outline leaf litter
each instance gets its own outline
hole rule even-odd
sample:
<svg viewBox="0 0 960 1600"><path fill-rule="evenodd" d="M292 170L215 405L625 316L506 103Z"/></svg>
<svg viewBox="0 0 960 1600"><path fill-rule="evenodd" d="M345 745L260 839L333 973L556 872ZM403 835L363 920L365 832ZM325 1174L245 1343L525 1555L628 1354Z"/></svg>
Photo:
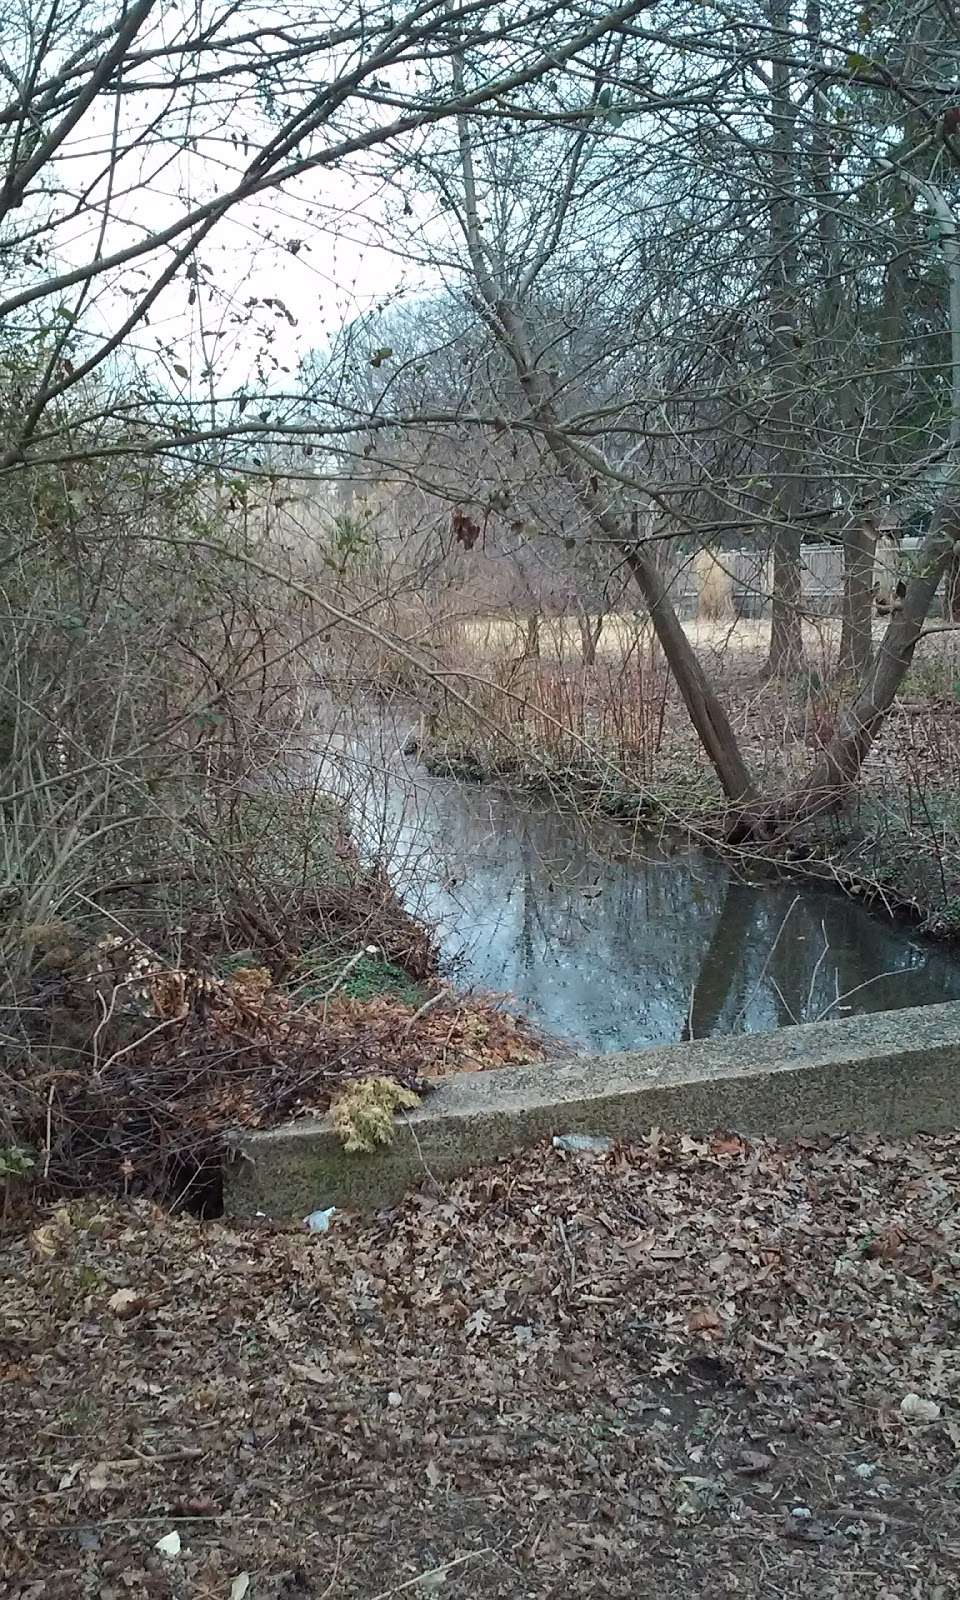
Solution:
<svg viewBox="0 0 960 1600"><path fill-rule="evenodd" d="M98 974L98 987L78 978L59 978L36 1009L41 1020L50 1009L70 1016L83 1050L72 1049L67 1067L55 1051L48 1064L39 1048L22 1066L21 1100L35 1109L25 1135L45 1147L44 1178L48 1192L85 1193L92 1189L167 1199L188 1193L194 1181L215 1173L236 1132L326 1111L346 1089L359 1090L369 1079L395 1085L399 1099L427 1093L434 1082L454 1072L480 1071L543 1059L544 1043L522 1017L504 1009L502 996L462 995L436 986L429 1002L417 1007L389 995L359 1000L340 995L301 1003L260 968L240 969L226 979L195 970L146 969L129 981L130 952L125 948L110 951L111 965Z"/></svg>
<svg viewBox="0 0 960 1600"><path fill-rule="evenodd" d="M653 1135L598 1159L541 1147L436 1190L427 1187L372 1220L340 1214L332 1231L170 1217L143 1200L62 1206L40 1252L23 1231L5 1240L0 1445L0 1559L10 1600L248 1595L250 1600L417 1595L438 1586L449 1599L720 1596L945 1600L957 1590L960 1561L960 1253L956 1220L960 1137L779 1143Z"/></svg>

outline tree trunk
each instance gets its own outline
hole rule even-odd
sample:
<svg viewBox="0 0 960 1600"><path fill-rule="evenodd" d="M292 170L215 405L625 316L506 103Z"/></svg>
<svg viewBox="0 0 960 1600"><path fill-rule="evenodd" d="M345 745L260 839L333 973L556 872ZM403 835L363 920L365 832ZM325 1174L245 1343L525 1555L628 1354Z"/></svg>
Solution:
<svg viewBox="0 0 960 1600"><path fill-rule="evenodd" d="M873 605L872 596L872 582L876 541L876 532L869 518L861 516L845 531L843 546L843 598L842 625L838 668L841 674L860 678L870 667L873 655L872 636Z"/></svg>
<svg viewBox="0 0 960 1600"><path fill-rule="evenodd" d="M954 551L948 564L945 581L944 608L944 616L954 623L960 622L960 554Z"/></svg>
<svg viewBox="0 0 960 1600"><path fill-rule="evenodd" d="M524 659L531 660L539 660L541 655L540 640L540 615L537 611L527 616L523 652Z"/></svg>
<svg viewBox="0 0 960 1600"><path fill-rule="evenodd" d="M720 698L706 676L664 587L655 557L647 553L639 541L638 512L632 511L629 537L621 519L600 489L599 479L582 447L572 448L556 416L552 395L533 358L520 315L509 302L500 301L497 307L500 334L517 367L519 384L540 426L542 436L570 486L605 540L619 546L647 605L653 627L696 732L719 779L726 798L738 804L738 817L759 803L759 796Z"/></svg>
<svg viewBox="0 0 960 1600"><path fill-rule="evenodd" d="M595 470L588 450L572 447L558 418L552 386L534 356L520 310L491 269L489 255L482 234L468 118L462 113L457 122L464 190L464 231L478 290L486 306L491 328L514 363L520 388L546 444L577 498L592 516L600 534L620 548L648 606L653 626L706 754L716 770L725 795L741 809L760 800L722 704L705 675L661 581L655 558L646 553L638 541L638 516L634 509L629 537L620 512L601 491L599 471ZM462 87L462 69L457 65L456 82Z"/></svg>
<svg viewBox="0 0 960 1600"><path fill-rule="evenodd" d="M729 800L746 804L757 801L758 795L722 703L707 678L663 587L655 564L638 543L625 551L630 569L647 604L654 629L693 724ZM633 531L635 537L637 518L634 512Z"/></svg>
<svg viewBox="0 0 960 1600"><path fill-rule="evenodd" d="M591 667L596 666L597 650L603 627L603 616L598 616L595 623L585 611L581 610L578 614L578 622L581 644L581 658L583 667Z"/></svg>
<svg viewBox="0 0 960 1600"><path fill-rule="evenodd" d="M865 758L909 668L934 597L952 556L954 542L960 534L960 492L955 483L946 491L934 524L916 557L915 575L908 582L901 610L892 616L867 678L849 706L840 714L834 733L807 779L777 807L781 822L796 822L829 808L857 778Z"/></svg>
<svg viewBox="0 0 960 1600"><path fill-rule="evenodd" d="M797 350L798 346L796 264L798 256L798 224L795 125L796 109L791 96L791 71L787 57L792 21L792 0L768 0L768 17L772 32L779 42L783 58L772 60L770 81L771 179L769 206L769 317L772 380L776 387L770 409L770 436L779 479L773 551L772 616L767 670L772 676L793 672L803 665L801 593L801 533L794 520L799 501L801 457L795 443L799 432Z"/></svg>
<svg viewBox="0 0 960 1600"><path fill-rule="evenodd" d="M781 524L776 533L773 554L772 610L771 631L767 668L770 675L784 675L798 670L803 664L802 612L801 605L801 533L798 527Z"/></svg>

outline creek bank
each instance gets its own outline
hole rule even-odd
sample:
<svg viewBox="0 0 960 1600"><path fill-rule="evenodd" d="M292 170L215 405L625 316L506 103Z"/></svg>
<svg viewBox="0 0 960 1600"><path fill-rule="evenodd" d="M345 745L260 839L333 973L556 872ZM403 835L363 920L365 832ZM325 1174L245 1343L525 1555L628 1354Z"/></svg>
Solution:
<svg viewBox="0 0 960 1600"><path fill-rule="evenodd" d="M300 860L300 877L285 875L275 828L261 843L261 873L217 899L212 878L198 880L174 927L159 897L145 894L121 935L114 915L96 906L79 920L26 928L30 957L8 1012L9 1043L0 1070L6 1121L0 1125L0 1189L27 1204L54 1195L90 1192L144 1195L218 1214L221 1160L236 1132L323 1110L360 1079L377 1077L419 1095L444 1073L541 1058L542 1048L533 1031L486 996L461 997L439 977L438 949L429 925L405 908L383 870L360 863L340 805L332 801L314 809L314 853Z"/></svg>
<svg viewBox="0 0 960 1600"><path fill-rule="evenodd" d="M916 928L926 937L947 943L960 941L960 837L952 847L931 828L923 832L906 830L871 798L869 785L849 804L794 827L780 839L743 845L729 840L724 805L711 775L698 770L668 785L628 783L593 765L556 767L511 756L490 759L481 754L410 740L407 748L432 776L506 788L524 798L561 805L630 827L662 832L752 870L764 867L795 879L829 887Z"/></svg>

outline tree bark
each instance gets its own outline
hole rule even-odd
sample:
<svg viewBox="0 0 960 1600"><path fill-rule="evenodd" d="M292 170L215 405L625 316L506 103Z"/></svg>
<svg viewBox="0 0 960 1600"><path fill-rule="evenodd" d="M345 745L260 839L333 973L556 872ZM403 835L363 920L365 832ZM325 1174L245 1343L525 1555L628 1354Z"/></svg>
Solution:
<svg viewBox="0 0 960 1600"><path fill-rule="evenodd" d="M767 667L769 675L783 675L798 670L803 664L801 569L801 534L799 528L782 522L776 530L773 553L773 567L771 633Z"/></svg>
<svg viewBox="0 0 960 1600"><path fill-rule="evenodd" d="M777 808L781 822L794 823L831 807L856 778L909 668L929 610L952 557L954 544L960 534L960 488L955 481L945 492L935 521L917 556L915 572L908 583L901 610L892 617L868 675L857 694L838 719L835 731L805 782L781 801Z"/></svg>
<svg viewBox="0 0 960 1600"><path fill-rule="evenodd" d="M598 644L603 630L604 617L599 615L595 622L585 610L581 609L578 612L578 622L581 644L581 658L583 667L592 667L596 665Z"/></svg>
<svg viewBox="0 0 960 1600"><path fill-rule="evenodd" d="M668 599L655 564L643 551L641 545L629 545L625 553L635 580L646 602L654 629L695 729L729 800L747 805L758 800L758 794L721 701L706 677L674 608ZM633 527L635 536L637 518L634 512Z"/></svg>
<svg viewBox="0 0 960 1600"><path fill-rule="evenodd" d="M841 636L838 667L841 674L860 677L871 667L873 655L872 634L873 609L872 584L876 539L876 530L867 516L857 518L844 534L843 549L843 603Z"/></svg>
<svg viewBox="0 0 960 1600"><path fill-rule="evenodd" d="M803 663L801 592L801 533L794 520L800 492L800 458L795 442L798 432L797 311L796 262L798 257L795 128L796 111L791 95L791 71L786 54L791 32L792 0L768 0L768 19L784 55L772 61L770 74L771 174L769 209L769 313L772 377L776 388L770 410L771 440L779 478L774 527L771 633L767 667L772 676L796 671Z"/></svg>
<svg viewBox="0 0 960 1600"><path fill-rule="evenodd" d="M960 554L955 552L952 556L948 565L945 582L944 607L944 614L950 621L955 623L960 622Z"/></svg>

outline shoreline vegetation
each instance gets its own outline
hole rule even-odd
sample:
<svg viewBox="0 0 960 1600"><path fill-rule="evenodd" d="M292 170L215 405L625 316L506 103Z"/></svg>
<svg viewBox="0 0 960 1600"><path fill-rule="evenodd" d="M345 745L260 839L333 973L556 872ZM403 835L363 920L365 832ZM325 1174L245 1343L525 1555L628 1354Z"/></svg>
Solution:
<svg viewBox="0 0 960 1600"><path fill-rule="evenodd" d="M20 1206L87 1192L152 1197L208 1216L220 1211L220 1164L239 1131L338 1107L345 1139L358 1138L343 1103L365 1083L380 1084L389 1104L391 1093L421 1095L442 1075L542 1059L543 1042L495 996L461 995L440 976L432 931L403 908L383 870L360 866L336 803L314 791L309 808L310 866L294 882L273 864L273 890L285 889L282 925L252 898L240 894L213 906L209 879L179 885L177 939L163 943L170 912L150 887L119 935L114 914L94 906L81 926L59 921L25 927L29 948L13 1013L19 1031L5 1051L6 1111L13 1130L0 1152L4 1220ZM270 813L266 836L273 852L280 813L289 825L303 814L295 791L284 806L258 797L251 810ZM385 1124L373 1139L390 1137Z"/></svg>
<svg viewBox="0 0 960 1600"><path fill-rule="evenodd" d="M520 793L643 830L672 832L727 858L829 884L878 909L909 921L927 936L948 942L960 936L960 660L951 637L917 661L854 790L766 839L755 837L745 846L728 836L728 806L647 631L616 617L598 641L595 663L586 668L575 658L569 622L544 619L537 658L524 658L518 627L505 622L463 627L460 664L471 691L471 711L440 689L406 745L431 774L476 783L495 782ZM843 693L830 657L838 625L825 618L809 632L820 648L819 664L772 683L764 673L762 628L755 624L687 625L700 653L723 688L727 705L767 791L787 790L814 751L830 738ZM450 651L449 668L455 674L458 653Z"/></svg>
<svg viewBox="0 0 960 1600"><path fill-rule="evenodd" d="M329 737L306 708L275 781L234 781L208 818L182 789L177 802L193 833L175 869L131 872L74 899L75 915L20 924L12 1044L6 1048L7 1120L3 1176L7 1200L94 1190L149 1195L216 1212L219 1162L235 1129L329 1108L353 1081L380 1080L422 1094L436 1075L540 1058L544 1042L494 997L462 997L440 979L431 930L405 912L384 869L362 867L345 825L343 806L321 784L291 777L311 744ZM504 630L493 651L490 627L447 643L447 678L459 671L470 705L435 684L405 747L430 773L468 782L494 782L524 796L624 826L625 840L669 836L720 853L735 866L829 884L942 940L960 935L960 849L948 825L960 781L960 679L946 650L907 686L847 808L802 823L790 837L738 847L724 837L724 799L679 709L675 692L647 632L625 654L622 629L600 640L593 667L571 662L543 624L538 658L516 660ZM771 686L742 646L720 660L732 713L755 741L754 762L783 782L827 724L837 692L827 671ZM328 699L327 716L362 735L366 696L409 717L410 689L385 664L374 686Z"/></svg>

